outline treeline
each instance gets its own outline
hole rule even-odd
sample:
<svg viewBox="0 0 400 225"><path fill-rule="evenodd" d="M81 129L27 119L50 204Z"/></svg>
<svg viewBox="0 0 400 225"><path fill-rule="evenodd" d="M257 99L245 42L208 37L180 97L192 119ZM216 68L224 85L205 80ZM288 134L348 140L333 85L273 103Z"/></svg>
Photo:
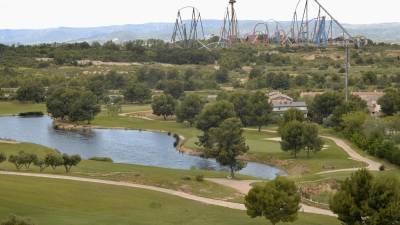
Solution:
<svg viewBox="0 0 400 225"><path fill-rule="evenodd" d="M81 157L78 155L73 155L53 153L48 153L43 158L33 153L27 153L21 150L18 154L14 155L13 154L8 157L8 162L14 164L14 165L18 171L23 168L28 169L33 165L39 168L40 172L43 172L46 168L51 167L54 171L57 167L64 166L66 173L69 173L72 167L78 165L81 161ZM4 153L0 153L0 163L6 162L7 157Z"/></svg>
<svg viewBox="0 0 400 225"><path fill-rule="evenodd" d="M49 66L52 62L57 65L79 65L78 61L84 59L105 61L118 62L155 62L175 64L213 64L217 57L217 53L202 49L188 49L176 48L167 43L160 40L149 40L145 41L139 40L126 42L122 44L117 44L111 41L102 44L95 42L90 44L86 42L76 43L29 45L14 45L12 46L0 45L0 65L9 66L13 66L36 67L40 68ZM35 60L38 58L50 58L55 61L49 61L45 60L41 61Z"/></svg>
<svg viewBox="0 0 400 225"><path fill-rule="evenodd" d="M342 94L330 92L316 96L312 102L309 109L310 111L309 115L312 120L327 127L333 128L366 152L377 157L384 159L395 164L400 165L400 150L398 146L400 143L400 116L394 114L400 111L396 104L400 103L396 98L396 91L389 91L379 101L382 105L383 113L389 113L384 117L371 116L368 110L365 102L358 97L354 96L350 97L349 101L345 102Z"/></svg>

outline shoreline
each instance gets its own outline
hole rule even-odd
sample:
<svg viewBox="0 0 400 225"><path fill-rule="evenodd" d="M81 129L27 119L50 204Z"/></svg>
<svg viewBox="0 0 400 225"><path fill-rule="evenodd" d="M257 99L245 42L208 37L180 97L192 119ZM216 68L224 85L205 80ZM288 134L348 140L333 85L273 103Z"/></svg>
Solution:
<svg viewBox="0 0 400 225"><path fill-rule="evenodd" d="M58 121L58 125L62 125L56 129L64 130L63 128L67 127L69 129L65 129L65 131L86 132L92 129L97 129L101 130L102 129L136 131L140 131L160 133L166 134L170 133L172 138L174 133L169 131L158 129L140 129L136 128L118 127L111 127L95 125L85 125L73 124L66 122L62 122ZM192 148L185 146L187 140L185 136L176 133L179 137L179 142L175 147L178 152L189 155L194 156L202 157L202 152ZM282 171L289 176L292 175L287 168L282 167L281 165L270 162L267 162L259 160L255 160L248 156L240 156L239 159L246 162L257 163L262 164L268 166L274 167ZM53 124L56 122L53 118Z"/></svg>

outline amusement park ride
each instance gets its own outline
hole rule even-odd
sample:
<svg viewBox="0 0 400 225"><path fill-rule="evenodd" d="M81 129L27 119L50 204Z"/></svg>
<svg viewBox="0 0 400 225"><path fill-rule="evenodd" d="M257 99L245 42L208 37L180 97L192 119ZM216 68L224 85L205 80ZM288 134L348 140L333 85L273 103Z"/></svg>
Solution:
<svg viewBox="0 0 400 225"><path fill-rule="evenodd" d="M240 37L239 32L237 14L235 8L236 0L230 0L226 10L218 41L210 43L206 39L203 24L199 10L191 5L178 10L177 16L171 41L176 46L182 48L203 48L207 49L214 48L227 48L233 46L234 44L244 42L252 44L256 44L286 46L308 46L325 47L334 45L339 46L343 46L345 50L345 82L346 102L348 98L349 57L349 45L360 46L367 42L365 37L353 37L323 5L317 0L298 0L290 26L285 29L278 21L272 20L255 24L252 33Z"/></svg>
<svg viewBox="0 0 400 225"><path fill-rule="evenodd" d="M321 47L325 47L331 45L339 45L344 46L351 43L356 44L361 44L364 39L359 37L355 38L346 30L318 0L298 0L290 25L283 25L277 21L271 20L255 24L252 32L241 37L239 33L237 14L235 8L236 0L229 0L224 17L223 23L221 27L217 42L209 43L206 40L202 19L199 11L196 7L190 6L184 7L178 10L177 16L171 41L176 47L187 48L199 47L197 48L230 47L236 43L243 42L254 44L291 46L306 45L311 45Z"/></svg>

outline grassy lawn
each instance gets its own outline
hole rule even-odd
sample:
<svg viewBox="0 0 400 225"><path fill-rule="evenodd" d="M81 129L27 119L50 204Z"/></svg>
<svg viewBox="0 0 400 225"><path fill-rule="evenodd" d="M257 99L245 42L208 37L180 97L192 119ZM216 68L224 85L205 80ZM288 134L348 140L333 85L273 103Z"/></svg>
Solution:
<svg viewBox="0 0 400 225"><path fill-rule="evenodd" d="M230 225L259 225L270 224L264 219L250 219L244 211L233 210L215 206L210 206L192 201L152 191L107 185L38 178L7 176L0 175L0 197L2 204L0 204L0 219L7 218L11 213L30 218L38 225L90 225L94 224L101 225L117 224L122 225L176 225L180 224L201 225L207 224ZM336 218L307 214L300 214L298 221L292 224L305 225L340 225Z"/></svg>
<svg viewBox="0 0 400 225"><path fill-rule="evenodd" d="M17 114L23 112L40 112L38 111L45 112L46 110L45 105L43 104L22 103L16 102L8 102L0 101L0 115L12 115Z"/></svg>
<svg viewBox="0 0 400 225"><path fill-rule="evenodd" d="M269 138L276 138L280 136L277 134L263 132L261 133L254 131L246 131L246 136L250 149L250 159L276 163L289 170L289 174L296 175L311 174L323 171L348 168L354 168L363 167L362 163L349 159L347 154L332 141L325 139L325 144L327 147L321 151L315 154L311 154L309 159L304 151L299 154L297 159L294 159L290 153L282 151L278 141L266 140ZM278 162L283 160L285 162Z"/></svg>
<svg viewBox="0 0 400 225"><path fill-rule="evenodd" d="M248 160L257 161L277 165L287 170L291 175L300 175L306 173L313 173L335 169L362 167L364 164L349 159L346 153L330 140L326 140L328 148L314 155L309 160L304 152L300 154L298 159L294 159L290 153L281 151L280 142L268 140L268 138L277 138L278 134L264 132L250 131L245 131L246 141L250 148L248 155L244 158ZM161 121L157 120L153 121L145 120L132 117L111 117L102 112L93 122L94 125L109 127L124 127L136 129L162 130L183 135L186 139L185 147L196 149L197 138L202 132L192 127L182 124L176 123L172 121Z"/></svg>
<svg viewBox="0 0 400 225"><path fill-rule="evenodd" d="M74 167L69 175L76 176L118 181L124 181L155 186L192 193L201 196L218 199L223 199L235 202L243 202L243 196L232 189L211 182L205 181L200 182L196 180L196 176L201 175L210 178L222 178L227 177L228 173L199 170L181 170L142 166L138 165L112 163L84 160L76 167ZM31 152L41 156L54 150L37 145L24 143L20 144L4 144L0 143L0 152L4 153L8 156L12 154L16 154L20 151ZM5 162L0 165L0 170L16 171L15 165ZM65 174L64 167L60 167L55 170L48 168L43 173L60 174ZM38 168L31 166L31 169L20 169L24 172L39 172ZM244 178L249 179L249 177L238 175L238 178Z"/></svg>
<svg viewBox="0 0 400 225"><path fill-rule="evenodd" d="M264 132L250 131L245 131L247 142L250 148L250 152L243 158L248 160L257 161L276 165L287 170L292 175L296 175L310 174L327 170L348 168L361 167L361 163L348 159L347 155L331 141L326 140L326 143L329 147L313 156L309 159L306 158L305 153L301 153L296 161L289 153L281 151L280 142L268 140L268 138L274 138L279 136L277 134ZM132 117L123 116L110 116L103 110L92 123L94 125L108 127L120 127L136 129L159 130L175 133L182 135L186 138L185 146L189 148L196 149L197 138L202 132L185 124L180 124L173 121L168 121L156 120L152 121L140 119ZM11 114L26 111L43 111L45 106L40 104L23 104L11 102L0 102L0 114ZM150 105L123 105L122 112L125 113L151 110ZM268 129L274 129L274 127L268 127ZM322 133L327 133L324 129Z"/></svg>

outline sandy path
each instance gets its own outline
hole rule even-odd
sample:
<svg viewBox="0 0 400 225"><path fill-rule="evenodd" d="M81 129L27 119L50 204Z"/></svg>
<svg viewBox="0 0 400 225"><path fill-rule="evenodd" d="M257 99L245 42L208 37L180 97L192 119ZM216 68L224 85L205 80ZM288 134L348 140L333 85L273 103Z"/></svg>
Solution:
<svg viewBox="0 0 400 225"><path fill-rule="evenodd" d="M256 180L242 180L244 181L237 180L233 180L214 178L207 178L206 180L225 186L230 187L238 191L243 194L247 194L251 189L252 188L251 184L253 183L260 182ZM302 204L301 203L301 207L300 211L302 212L316 214L335 217L337 216L334 213L329 210L322 209Z"/></svg>
<svg viewBox="0 0 400 225"><path fill-rule="evenodd" d="M378 162L372 160L361 155L355 150L350 147L346 142L341 139L335 137L327 136L322 136L320 137L325 138L331 140L338 146L348 154L351 159L357 161L367 164L366 170L367 169L371 171L379 171L379 169L382 164ZM362 168L351 168L347 169L335 170L321 172L317 174L323 174L339 172L350 171L356 171ZM262 130L262 132L273 133L277 133L277 131L271 130ZM256 129L245 128L245 130L255 131L259 131Z"/></svg>
<svg viewBox="0 0 400 225"><path fill-rule="evenodd" d="M346 142L338 138L327 136L321 136L321 137L334 141L336 145L343 149L350 157L352 160L363 162L369 166L365 167L369 170L374 171L379 171L379 169L382 164L378 162L372 160L361 155L356 151L349 146ZM352 170L357 170L360 168L355 168Z"/></svg>
<svg viewBox="0 0 400 225"><path fill-rule="evenodd" d="M145 185L131 183L125 182L121 182L105 180L88 178L77 177L60 175L44 174L29 173L0 171L0 175L22 176L29 177L46 178L51 179L64 180L84 182L101 184L119 186L126 187L143 189L153 191L161 192L167 194L172 195L199 202L211 205L219 206L228 208L241 210L245 210L245 206L243 204L227 202L226 201L218 200L202 197L197 196L182 192L163 188Z"/></svg>
<svg viewBox="0 0 400 225"><path fill-rule="evenodd" d="M87 178L76 177L60 175L42 174L29 173L0 171L0 175L19 176L32 177L52 179L65 180L83 182L102 184L134 188L138 188L147 190L160 192L171 195L203 203L205 204L223 207L239 210L247 210L243 204L229 202L202 197L197 196L182 192L158 187L130 183ZM336 216L328 210L325 210L307 206L302 206L301 212L317 214L329 216ZM250 190L250 184L255 181L251 181L237 182L235 180L235 184L232 187L244 193L246 190ZM221 182L226 185L230 185L229 184L228 180L221 179ZM214 179L209 179L213 181L218 182L218 180Z"/></svg>

